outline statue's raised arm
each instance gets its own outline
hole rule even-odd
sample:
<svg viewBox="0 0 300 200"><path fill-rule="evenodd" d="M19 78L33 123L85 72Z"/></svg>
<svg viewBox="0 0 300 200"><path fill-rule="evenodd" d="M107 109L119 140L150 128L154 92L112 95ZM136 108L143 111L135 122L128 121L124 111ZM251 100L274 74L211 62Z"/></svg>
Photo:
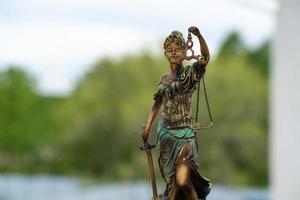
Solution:
<svg viewBox="0 0 300 200"><path fill-rule="evenodd" d="M206 66L208 63L210 59L210 55L208 46L207 45L205 40L201 34L198 28L194 26L192 26L187 30L192 33L196 36L197 36L198 39L200 44L201 58L198 62L202 65Z"/></svg>

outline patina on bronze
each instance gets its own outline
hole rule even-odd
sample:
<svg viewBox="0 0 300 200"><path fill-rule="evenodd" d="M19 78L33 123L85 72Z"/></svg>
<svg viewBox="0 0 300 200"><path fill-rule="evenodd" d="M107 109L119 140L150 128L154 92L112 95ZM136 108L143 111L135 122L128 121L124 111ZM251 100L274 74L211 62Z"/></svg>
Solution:
<svg viewBox="0 0 300 200"><path fill-rule="evenodd" d="M195 120L192 116L191 108L192 100L192 95L198 87L197 100L197 104L199 100L200 81L203 77L210 58L209 50L205 41L197 27L192 26L188 29L189 33L187 43L179 31L174 31L166 38L164 43L165 55L169 62L171 71L160 78L158 91L154 95L154 103L152 107L147 120L143 128L142 137L144 144L139 148L147 153L150 176L152 181L153 199L158 200L151 151L154 146L148 143L148 139L151 126L161 107L163 107L162 116L157 129L158 137L158 160L160 169L162 176L166 183L166 187L165 192L158 198L161 200L192 200L205 199L211 189L211 185L209 180L200 175L197 160L197 147L196 130L200 130L204 128L210 128L213 124L211 114L209 108L205 85L204 85L206 101L210 118L210 124L206 126L200 126L197 121L197 114ZM201 50L201 55L195 55L193 49L193 43L191 33L197 37L200 43ZM191 60L196 59L192 66L183 67L182 62L185 60Z"/></svg>

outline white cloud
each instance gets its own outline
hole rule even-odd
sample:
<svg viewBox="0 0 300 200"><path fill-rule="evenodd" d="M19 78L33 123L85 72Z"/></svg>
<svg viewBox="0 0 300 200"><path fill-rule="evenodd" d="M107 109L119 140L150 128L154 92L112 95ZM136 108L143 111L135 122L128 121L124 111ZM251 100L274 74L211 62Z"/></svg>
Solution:
<svg viewBox="0 0 300 200"><path fill-rule="evenodd" d="M70 87L76 78L93 62L98 58L107 55L118 55L123 53L134 52L153 40L150 34L142 30L132 28L101 24L97 25L91 24L79 24L68 22L57 22L37 23L30 23L0 24L1 39L0 54L0 61L1 65L12 63L16 63L24 66L38 76L41 90L46 93L53 93L56 89L59 94L69 91ZM56 80L60 77L60 81Z"/></svg>

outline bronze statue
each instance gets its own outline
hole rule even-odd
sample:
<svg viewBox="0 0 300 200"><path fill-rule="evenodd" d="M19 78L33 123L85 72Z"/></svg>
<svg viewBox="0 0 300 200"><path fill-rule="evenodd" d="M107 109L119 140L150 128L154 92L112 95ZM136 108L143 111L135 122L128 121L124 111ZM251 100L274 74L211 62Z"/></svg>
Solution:
<svg viewBox="0 0 300 200"><path fill-rule="evenodd" d="M148 162L152 180L153 200L192 200L205 199L210 191L211 187L210 181L200 175L197 160L197 140L195 135L196 129L201 129L200 125L195 123L191 113L192 96L194 92L201 85L198 84L203 77L210 58L209 50L207 45L198 28L193 26L188 29L189 37L186 43L181 32L173 31L165 40L164 45L165 55L169 62L171 71L160 78L158 91L154 95L154 103L149 114L147 121L143 128L142 138L144 143L140 149L147 152ZM163 105L162 119L160 121L157 129L158 153L158 160L160 169L162 176L166 183L166 188L164 193L158 197L156 189L155 178L153 167L151 150L155 146L148 143L148 138L151 126L161 107ZM195 56L192 48L193 44L190 33L194 34L198 38L201 48L201 55ZM192 66L183 67L182 61L196 59ZM212 126L212 119L210 114L211 124L204 128L208 128ZM191 55L187 56L189 50Z"/></svg>

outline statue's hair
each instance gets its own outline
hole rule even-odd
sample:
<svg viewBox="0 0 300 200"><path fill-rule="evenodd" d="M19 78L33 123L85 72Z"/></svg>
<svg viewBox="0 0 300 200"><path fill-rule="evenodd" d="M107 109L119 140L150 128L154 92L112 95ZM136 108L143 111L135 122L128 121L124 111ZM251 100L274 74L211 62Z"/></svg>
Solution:
<svg viewBox="0 0 300 200"><path fill-rule="evenodd" d="M178 31L174 31L165 39L164 44L164 49L166 49L172 42L176 42L175 43L183 48L185 48L186 47L185 40L183 37L182 33Z"/></svg>

